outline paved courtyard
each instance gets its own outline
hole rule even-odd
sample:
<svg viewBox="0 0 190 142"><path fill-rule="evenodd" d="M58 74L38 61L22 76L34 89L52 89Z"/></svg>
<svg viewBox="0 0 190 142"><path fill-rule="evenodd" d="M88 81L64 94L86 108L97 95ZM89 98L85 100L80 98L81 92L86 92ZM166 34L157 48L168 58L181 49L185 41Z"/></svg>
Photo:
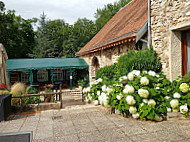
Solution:
<svg viewBox="0 0 190 142"><path fill-rule="evenodd" d="M0 122L0 133L5 132L14 132L33 131L33 141L36 142L107 142L144 142L149 142L156 141L160 142L165 141L174 141L179 142L190 141L190 121L186 120L176 121L166 121L157 123L148 121L149 122L134 120L135 119L124 118L118 115L113 114L109 114L103 107L91 105L82 105L66 107L65 109L57 110L51 110L34 113L30 114L16 115L12 116L12 120L5 122Z"/></svg>

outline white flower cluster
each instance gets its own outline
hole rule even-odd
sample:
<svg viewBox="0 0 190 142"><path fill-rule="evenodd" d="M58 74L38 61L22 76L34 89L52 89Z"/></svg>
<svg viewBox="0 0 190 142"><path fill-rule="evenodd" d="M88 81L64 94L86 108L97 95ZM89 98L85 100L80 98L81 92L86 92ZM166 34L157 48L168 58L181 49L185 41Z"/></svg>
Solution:
<svg viewBox="0 0 190 142"><path fill-rule="evenodd" d="M128 79L127 76L123 76L119 78L119 80L120 82L124 80L127 80Z"/></svg>
<svg viewBox="0 0 190 142"><path fill-rule="evenodd" d="M126 97L126 100L127 104L132 105L133 105L137 102L136 101L133 96L129 95Z"/></svg>
<svg viewBox="0 0 190 142"><path fill-rule="evenodd" d="M83 89L83 93L85 93L85 94L90 92L91 88L90 90L90 87L85 88Z"/></svg>
<svg viewBox="0 0 190 142"><path fill-rule="evenodd" d="M177 109L179 106L179 101L176 99L174 99L170 101L170 104L173 109Z"/></svg>
<svg viewBox="0 0 190 142"><path fill-rule="evenodd" d="M148 85L149 83L149 79L146 77L142 77L140 81L141 84L144 85Z"/></svg>
<svg viewBox="0 0 190 142"><path fill-rule="evenodd" d="M182 96L180 94L176 92L176 93L173 94L173 98L176 98L178 99Z"/></svg>
<svg viewBox="0 0 190 142"><path fill-rule="evenodd" d="M124 96L121 94L120 94L115 97L119 100L122 100L120 99Z"/></svg>
<svg viewBox="0 0 190 142"><path fill-rule="evenodd" d="M97 84L102 82L103 80L104 79L100 78L96 80L90 85L94 84Z"/></svg>
<svg viewBox="0 0 190 142"><path fill-rule="evenodd" d="M180 112L183 113L183 114L188 112L188 108L186 103L185 105L180 106Z"/></svg>
<svg viewBox="0 0 190 142"><path fill-rule="evenodd" d="M148 90L144 89L139 89L138 92L139 96L143 98L148 98L149 94Z"/></svg>
<svg viewBox="0 0 190 142"><path fill-rule="evenodd" d="M102 92L100 96L99 95L98 99L101 105L106 106L108 106L108 94L103 92Z"/></svg>
<svg viewBox="0 0 190 142"><path fill-rule="evenodd" d="M92 98L93 97L89 94L91 93L88 93L85 98L85 100L87 103L91 102Z"/></svg>
<svg viewBox="0 0 190 142"><path fill-rule="evenodd" d="M185 93L189 91L189 85L186 83L182 83L179 88L183 93Z"/></svg>
<svg viewBox="0 0 190 142"><path fill-rule="evenodd" d="M135 89L132 87L134 86L126 85L123 91L123 93L127 93L126 94L130 93L134 93Z"/></svg>

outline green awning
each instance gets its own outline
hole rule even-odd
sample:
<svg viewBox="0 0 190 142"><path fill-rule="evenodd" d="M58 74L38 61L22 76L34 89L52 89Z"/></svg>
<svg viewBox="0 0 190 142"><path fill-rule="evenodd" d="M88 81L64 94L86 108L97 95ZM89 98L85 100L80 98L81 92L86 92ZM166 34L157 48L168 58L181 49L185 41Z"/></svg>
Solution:
<svg viewBox="0 0 190 142"><path fill-rule="evenodd" d="M88 64L83 60L85 59L79 58L41 58L39 59L8 59L7 62L7 71L25 71L29 70L46 69L71 69L69 68L83 69L88 68Z"/></svg>

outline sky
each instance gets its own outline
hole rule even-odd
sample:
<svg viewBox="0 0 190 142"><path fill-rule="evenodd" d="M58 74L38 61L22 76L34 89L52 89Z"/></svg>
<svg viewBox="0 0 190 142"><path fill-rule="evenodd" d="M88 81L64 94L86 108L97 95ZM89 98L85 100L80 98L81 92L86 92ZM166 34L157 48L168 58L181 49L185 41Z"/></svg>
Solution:
<svg viewBox="0 0 190 142"><path fill-rule="evenodd" d="M86 18L91 20L95 20L94 16L94 12L95 14L97 8L103 8L105 4L117 2L116 1L118 0L2 0L5 4L6 11L7 10L14 10L16 11L16 15L22 15L20 16L26 19L30 19L34 17L39 18L42 13L44 12L48 19L54 20L55 19L64 19L66 23L72 24L77 21L78 18L82 18L86 17Z"/></svg>

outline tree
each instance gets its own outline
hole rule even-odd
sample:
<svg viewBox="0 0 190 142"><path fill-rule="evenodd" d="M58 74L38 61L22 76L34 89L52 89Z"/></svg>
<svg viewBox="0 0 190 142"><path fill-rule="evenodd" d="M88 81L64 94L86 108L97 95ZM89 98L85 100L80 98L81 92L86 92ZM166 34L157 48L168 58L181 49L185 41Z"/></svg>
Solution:
<svg viewBox="0 0 190 142"><path fill-rule="evenodd" d="M8 10L10 11L5 12L7 11L0 12L0 43L2 43L5 47L7 51L9 58L27 58L29 52L30 54L34 46L34 35L35 35L33 30L32 23L35 22L35 19L31 19L27 20L23 19L21 16L17 16L15 15L15 11L12 11Z"/></svg>
<svg viewBox="0 0 190 142"><path fill-rule="evenodd" d="M77 52L89 42L93 36L97 33L97 29L95 23L92 21L85 18L81 19L79 18L76 23L72 26L67 27L67 29L65 29L65 31L64 35L69 35L66 37L68 38L63 41L63 53L64 57L75 57L75 53Z"/></svg>
<svg viewBox="0 0 190 142"><path fill-rule="evenodd" d="M37 29L36 35L35 38L35 46L33 50L33 53L29 55L32 57L35 58L42 58L47 57L47 51L50 47L50 42L48 38L48 33L49 35L48 29L49 31L48 26L48 21L46 19L46 15L43 13L40 18L39 21L39 25L40 25Z"/></svg>
<svg viewBox="0 0 190 142"><path fill-rule="evenodd" d="M118 12L121 8L128 4L131 0L121 0L117 2L116 2L113 4L108 4L104 6L105 7L101 9L99 8L97 9L95 15L96 20L96 24L98 31L102 29L105 24Z"/></svg>
<svg viewBox="0 0 190 142"><path fill-rule="evenodd" d="M33 51L33 54L30 55L31 57L36 58L48 58L61 57L63 53L63 47L62 49L63 40L68 36L64 34L65 29L63 29L69 25L63 21L65 20L49 20L47 19L45 14L43 13L40 18L39 21L39 25L37 29L35 40L36 45Z"/></svg>

